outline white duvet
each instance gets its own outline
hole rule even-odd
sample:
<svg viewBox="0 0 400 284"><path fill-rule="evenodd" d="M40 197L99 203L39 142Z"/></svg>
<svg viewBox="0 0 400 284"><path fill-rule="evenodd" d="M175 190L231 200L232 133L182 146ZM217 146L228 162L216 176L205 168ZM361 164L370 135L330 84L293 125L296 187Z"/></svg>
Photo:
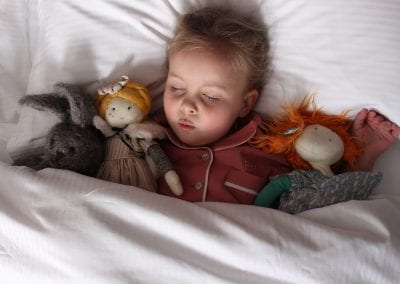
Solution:
<svg viewBox="0 0 400 284"><path fill-rule="evenodd" d="M208 1L70 0L0 1L0 283L398 283L400 272L400 180L399 171L400 143L395 144L378 162L375 169L384 172L384 180L367 201L353 201L304 212L294 216L270 209L219 203L202 203L194 204L144 191L138 188L110 183L64 170L46 169L36 172L28 168L10 166L11 159L42 145L47 131L57 120L54 116L18 106L18 99L26 94L48 92L54 83L60 81L84 84L90 89L126 74L144 84L152 84L162 78L165 43L172 33L178 15L194 6L204 5ZM400 36L396 28L400 25L400 3L395 0L377 2L372 0L296 1L271 0L267 1L232 1L238 9L258 9L270 26L273 50L274 74L257 109L266 116L277 111L281 102L300 97L307 91L316 91L318 104L333 112L350 109L355 112L362 107L376 108L392 120L400 124L400 66ZM161 84L151 90L159 107L162 89Z"/></svg>

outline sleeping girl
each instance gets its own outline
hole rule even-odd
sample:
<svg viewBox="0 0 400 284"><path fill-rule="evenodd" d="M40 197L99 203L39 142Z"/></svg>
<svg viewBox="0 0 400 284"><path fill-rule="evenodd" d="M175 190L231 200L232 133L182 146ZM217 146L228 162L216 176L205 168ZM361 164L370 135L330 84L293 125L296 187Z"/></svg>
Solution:
<svg viewBox="0 0 400 284"><path fill-rule="evenodd" d="M260 126L262 119L253 109L262 91L269 66L269 40L266 27L252 15L243 15L238 12L224 8L201 8L183 16L167 49L167 65L168 71L164 95L164 112L155 119L166 127L168 139L162 141L162 147L171 160L182 181L184 192L179 198L192 202L209 201L248 204L252 204L259 191L268 181L270 176L284 173L291 170L285 159L279 155L267 154L248 145L248 141L262 133ZM395 141L400 132L400 127L387 120L377 112L363 109L356 115L353 125L353 135L357 137L364 147L364 154L358 159L359 169L366 171L371 170L379 156ZM164 181L159 181L159 193L176 197Z"/></svg>

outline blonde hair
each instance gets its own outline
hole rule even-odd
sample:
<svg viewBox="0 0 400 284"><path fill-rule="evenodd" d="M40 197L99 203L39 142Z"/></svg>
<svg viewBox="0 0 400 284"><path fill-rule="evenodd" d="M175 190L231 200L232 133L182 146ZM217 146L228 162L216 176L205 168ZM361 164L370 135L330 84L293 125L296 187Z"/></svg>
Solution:
<svg viewBox="0 0 400 284"><path fill-rule="evenodd" d="M245 15L231 9L220 7L206 7L184 15L179 22L175 35L170 42L167 51L167 59L176 52L188 49L205 49L215 51L225 56L232 64L233 70L238 71L243 69L247 72L248 89L255 89L260 92L264 86L266 74L269 66L269 43L267 29L263 23L255 20L254 16Z"/></svg>
<svg viewBox="0 0 400 284"><path fill-rule="evenodd" d="M96 96L95 104L99 115L104 119L109 104L113 99L118 98L122 98L130 102L141 110L145 117L150 112L151 108L152 99L147 88L141 84L129 82L119 91L115 94L99 95Z"/></svg>

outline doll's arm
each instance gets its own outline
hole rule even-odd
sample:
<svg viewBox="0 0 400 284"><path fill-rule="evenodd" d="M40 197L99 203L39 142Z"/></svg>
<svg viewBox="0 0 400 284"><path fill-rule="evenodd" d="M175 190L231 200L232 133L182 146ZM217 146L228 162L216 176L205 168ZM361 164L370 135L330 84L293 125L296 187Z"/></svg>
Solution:
<svg viewBox="0 0 400 284"><path fill-rule="evenodd" d="M161 139L165 138L165 131L163 127L155 122L151 121L145 121L141 123L133 123L127 126L123 131L133 139L139 138L148 140L155 139Z"/></svg>
<svg viewBox="0 0 400 284"><path fill-rule="evenodd" d="M113 136L116 132L112 130L112 127L103 119L100 116L96 115L95 115L93 119L93 124L96 128L102 132L105 137L109 137Z"/></svg>
<svg viewBox="0 0 400 284"><path fill-rule="evenodd" d="M160 146L161 145L154 141L144 140L142 138L139 142L141 146L144 150L147 156L153 161L157 168L160 173L165 179L172 192L177 195L181 195L183 192L183 187L181 183L180 179L178 175L174 169L169 159Z"/></svg>
<svg viewBox="0 0 400 284"><path fill-rule="evenodd" d="M271 207L274 203L277 199L278 200L281 194L289 190L291 186L291 182L289 177L287 175L283 175L278 177L271 180L267 185L263 187L257 196L254 202L254 205L265 207Z"/></svg>

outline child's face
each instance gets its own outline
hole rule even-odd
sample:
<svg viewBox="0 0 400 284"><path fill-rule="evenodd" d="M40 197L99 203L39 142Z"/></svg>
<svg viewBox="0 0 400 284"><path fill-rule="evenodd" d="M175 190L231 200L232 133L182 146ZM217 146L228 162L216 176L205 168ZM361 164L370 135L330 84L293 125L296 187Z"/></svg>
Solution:
<svg viewBox="0 0 400 284"><path fill-rule="evenodd" d="M188 50L174 53L169 59L169 70L164 95L164 108L166 116L171 128L181 141L189 145L198 146L214 143L227 134L237 118L247 115L254 105L259 94L255 89L246 93L246 74L238 74L241 72L234 72L229 62L220 55L202 50Z"/></svg>

